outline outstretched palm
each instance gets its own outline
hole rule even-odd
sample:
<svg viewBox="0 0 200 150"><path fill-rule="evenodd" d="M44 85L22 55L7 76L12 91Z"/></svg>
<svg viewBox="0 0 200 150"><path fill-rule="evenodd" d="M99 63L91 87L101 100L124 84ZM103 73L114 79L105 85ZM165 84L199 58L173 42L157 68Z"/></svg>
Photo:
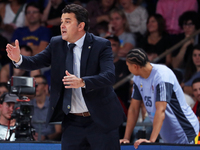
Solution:
<svg viewBox="0 0 200 150"><path fill-rule="evenodd" d="M15 40L15 46L11 45L12 44L7 44L6 49L8 57L13 61L18 62L20 59L20 51L19 44L18 40Z"/></svg>

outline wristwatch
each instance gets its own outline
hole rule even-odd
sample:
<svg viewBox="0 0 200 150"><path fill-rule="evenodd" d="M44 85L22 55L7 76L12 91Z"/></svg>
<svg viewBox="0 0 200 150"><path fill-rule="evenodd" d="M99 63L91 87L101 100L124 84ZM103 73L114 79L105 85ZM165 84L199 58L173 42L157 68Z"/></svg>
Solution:
<svg viewBox="0 0 200 150"><path fill-rule="evenodd" d="M86 88L86 85L84 80L82 78L82 83L83 81L84 85L82 88Z"/></svg>

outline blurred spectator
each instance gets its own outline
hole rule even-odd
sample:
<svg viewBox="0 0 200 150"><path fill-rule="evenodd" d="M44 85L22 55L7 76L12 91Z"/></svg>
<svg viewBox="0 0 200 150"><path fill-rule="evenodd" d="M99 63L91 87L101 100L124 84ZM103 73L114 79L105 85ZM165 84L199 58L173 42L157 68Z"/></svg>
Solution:
<svg viewBox="0 0 200 150"><path fill-rule="evenodd" d="M177 34L182 33L182 29L178 26L178 20L181 14L182 15L184 12L189 11L196 11L196 13L198 9L198 5L197 0L159 0L157 4L156 11L156 13L161 14L165 20L166 22L166 28L168 33L171 34Z"/></svg>
<svg viewBox="0 0 200 150"><path fill-rule="evenodd" d="M197 116L197 110L200 109L200 78L196 78L193 82L192 84L192 88L195 101L196 101L194 106L193 109L194 112Z"/></svg>
<svg viewBox="0 0 200 150"><path fill-rule="evenodd" d="M0 95L1 97L4 93L8 93L8 87L6 82L0 82Z"/></svg>
<svg viewBox="0 0 200 150"><path fill-rule="evenodd" d="M40 140L39 137L41 132L41 140L59 140L61 135L61 125L51 125L49 124L46 128L46 123L45 125L49 104L49 97L47 96L48 86L47 81L45 77L41 75L37 75L39 76L35 76L36 83L37 85L36 90L36 94L35 98L31 100L31 103L34 107L34 113L32 117L32 125L36 130L36 135L35 133L34 138L36 141Z"/></svg>
<svg viewBox="0 0 200 150"><path fill-rule="evenodd" d="M20 69L14 68L13 64L11 61L8 65L7 63L4 67L2 67L0 74L0 82L5 82L9 81L9 79L13 76L29 76L34 77L36 75L40 74L40 71L38 70L31 71L27 71ZM32 54L32 49L28 46L24 45L26 46L21 46L21 54L25 56L31 56Z"/></svg>
<svg viewBox="0 0 200 150"><path fill-rule="evenodd" d="M120 40L120 49L118 53L118 56L124 58L125 58L127 54L129 51L130 50L135 47L135 41L134 37L132 33L130 33L129 25L128 24L127 19L123 11L119 9L113 9L110 14L110 18L109 31L106 36L113 35L117 35Z"/></svg>
<svg viewBox="0 0 200 150"><path fill-rule="evenodd" d="M173 45L170 43L170 39L166 32L165 27L165 21L161 15L159 14L150 15L147 21L147 33L144 39L140 44L139 47L141 47L146 50L146 52L148 56L149 61L151 61L153 60ZM171 63L169 54L165 58L161 59L158 63L166 64L166 65L170 66Z"/></svg>
<svg viewBox="0 0 200 150"><path fill-rule="evenodd" d="M13 112L16 101L17 103L16 99L18 98L16 95L12 94L13 95L6 93L0 97L0 114L1 112L0 119L0 140L7 141L15 141L15 133L14 131L16 127L15 125L15 121L10 121L11 115Z"/></svg>
<svg viewBox="0 0 200 150"><path fill-rule="evenodd" d="M194 47L192 50L192 54L191 54L186 66L186 69L184 75L185 75L184 78L184 92L189 93L187 94L191 95L193 94L192 89L192 83L194 79L200 77L200 46L199 44L195 46Z"/></svg>
<svg viewBox="0 0 200 150"><path fill-rule="evenodd" d="M133 0L119 0L120 3L123 8L125 14L129 25L130 31L133 33L138 33L142 35L146 32L146 23L148 15L146 9L140 6L135 4L134 2L133 4Z"/></svg>
<svg viewBox="0 0 200 150"><path fill-rule="evenodd" d="M172 70L176 76L177 79L181 87L183 88L183 83L182 85L183 81L183 75L181 71L174 69ZM184 92L185 99L188 105L192 108L194 107L195 102L192 97Z"/></svg>
<svg viewBox="0 0 200 150"><path fill-rule="evenodd" d="M108 29L108 24L110 20L109 18L109 14L111 10L115 7L116 1L117 0L93 0L95 1L91 1L87 4L86 9L88 10L90 22L90 27L89 32L90 32L96 35L105 34L105 33Z"/></svg>
<svg viewBox="0 0 200 150"><path fill-rule="evenodd" d="M50 28L52 33L52 36L56 36L61 34L60 31L60 22L61 18L60 20L62 14L62 10L65 6L66 5L64 1L62 0L49 0L49 2L43 13L42 20L42 21L46 27Z"/></svg>
<svg viewBox="0 0 200 150"><path fill-rule="evenodd" d="M46 8L48 4L49 0L26 0L27 3L33 3L31 2L38 3L42 8L42 9Z"/></svg>
<svg viewBox="0 0 200 150"><path fill-rule="evenodd" d="M45 49L49 42L51 37L51 33L49 29L45 27L41 26L41 22L42 10L40 6L36 3L28 3L25 10L26 15L26 19L28 24L28 26L20 28L17 28L14 33L11 41L14 46L15 39L18 39L21 46L22 45L27 45L31 47L33 51L33 55L37 54L38 53Z"/></svg>
<svg viewBox="0 0 200 150"><path fill-rule="evenodd" d="M2 27L1 25L2 30L3 28L2 35L7 38L8 41L10 41L13 33L15 29L19 27L23 27L25 24L25 14L26 0L8 0L7 3L1 3L0 8L0 14L2 18L3 22Z"/></svg>
<svg viewBox="0 0 200 150"><path fill-rule="evenodd" d="M119 58L118 54L120 47L120 42L118 37L116 36L109 36L105 38L108 39L111 43L112 50L114 58L115 72L115 83L119 82L121 80L130 74L130 73L127 66L125 61L120 59ZM129 92L130 84L128 80L127 82L123 84L115 90L115 92L122 103L123 103L122 106L125 106L124 111L127 115L127 110L129 106L129 102L130 96Z"/></svg>
<svg viewBox="0 0 200 150"><path fill-rule="evenodd" d="M179 21L179 25L183 30L185 32L176 36L174 41L177 42L177 43L185 38L186 38L193 34L196 30L200 28L200 21L199 17L197 13L193 11L188 11L186 12L180 16ZM190 40L189 40L186 42L179 48L172 53L172 64L173 68L179 68L184 69L188 60L190 60L187 58L189 58L192 52L193 46L194 45L198 44L200 41L199 35L196 36Z"/></svg>

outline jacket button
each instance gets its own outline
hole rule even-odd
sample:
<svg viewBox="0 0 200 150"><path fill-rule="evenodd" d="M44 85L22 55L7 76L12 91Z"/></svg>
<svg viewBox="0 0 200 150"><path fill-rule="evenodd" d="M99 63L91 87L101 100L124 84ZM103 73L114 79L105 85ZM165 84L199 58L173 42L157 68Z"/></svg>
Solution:
<svg viewBox="0 0 200 150"><path fill-rule="evenodd" d="M68 105L67 108L70 109L70 105Z"/></svg>
<svg viewBox="0 0 200 150"><path fill-rule="evenodd" d="M54 107L52 107L52 110L54 110Z"/></svg>

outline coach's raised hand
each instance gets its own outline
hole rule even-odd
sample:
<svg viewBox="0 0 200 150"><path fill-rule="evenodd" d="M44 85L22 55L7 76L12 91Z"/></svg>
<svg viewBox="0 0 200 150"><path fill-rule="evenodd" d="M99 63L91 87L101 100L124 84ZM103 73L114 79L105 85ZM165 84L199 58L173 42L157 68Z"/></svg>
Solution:
<svg viewBox="0 0 200 150"><path fill-rule="evenodd" d="M6 48L7 54L7 55L12 61L19 62L20 58L20 54L19 41L17 40L15 40L15 46L11 45L12 44L7 44Z"/></svg>

